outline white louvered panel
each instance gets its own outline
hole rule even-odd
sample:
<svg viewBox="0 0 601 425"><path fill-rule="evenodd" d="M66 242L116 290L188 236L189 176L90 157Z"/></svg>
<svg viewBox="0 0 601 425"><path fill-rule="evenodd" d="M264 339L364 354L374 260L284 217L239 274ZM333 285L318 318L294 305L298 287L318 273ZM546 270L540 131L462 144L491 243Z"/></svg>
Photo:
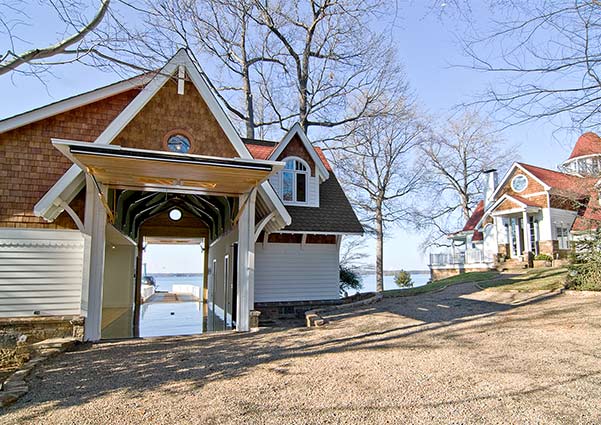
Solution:
<svg viewBox="0 0 601 425"><path fill-rule="evenodd" d="M42 315L75 315L80 314L82 299L81 295L84 264L84 237L80 232L72 231L17 229L0 229L0 317L20 317L33 316L35 311Z"/></svg>
<svg viewBox="0 0 601 425"><path fill-rule="evenodd" d="M300 244L290 244L270 243L264 248L260 242L255 249L255 302L322 300L338 299L339 295L338 288L338 251L335 244L306 244L302 250Z"/></svg>

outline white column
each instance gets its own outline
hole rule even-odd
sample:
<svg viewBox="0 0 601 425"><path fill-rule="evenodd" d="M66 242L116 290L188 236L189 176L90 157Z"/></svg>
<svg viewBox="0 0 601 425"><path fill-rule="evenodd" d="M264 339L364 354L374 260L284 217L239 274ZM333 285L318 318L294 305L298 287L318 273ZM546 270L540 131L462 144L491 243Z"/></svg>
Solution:
<svg viewBox="0 0 601 425"><path fill-rule="evenodd" d="M250 312L254 307L254 250L255 240L254 236L255 228L255 213L256 191L253 189L250 193L242 197L240 203L242 210L238 224L238 233L239 237L238 246L238 278L237 305L237 316L236 331L250 331Z"/></svg>
<svg viewBox="0 0 601 425"><path fill-rule="evenodd" d="M105 252L106 212L99 198L96 186L92 178L86 174L85 230L87 234L91 236L89 262L88 297L87 316L85 319L84 338L87 341L100 341L101 333L102 304Z"/></svg>
<svg viewBox="0 0 601 425"><path fill-rule="evenodd" d="M527 211L525 209L522 215L523 225L524 242L525 244L524 251L528 252L532 252L530 233L530 227L528 219Z"/></svg>
<svg viewBox="0 0 601 425"><path fill-rule="evenodd" d="M516 217L515 221L516 229L515 233L516 239L517 252L517 256L518 256L522 255L522 251L523 251L519 234L522 230L522 226L520 226L520 221Z"/></svg>
<svg viewBox="0 0 601 425"><path fill-rule="evenodd" d="M513 258L514 257L513 246L513 223L511 217L508 217L507 219L508 227L507 225L508 232L509 252L508 251L509 257Z"/></svg>

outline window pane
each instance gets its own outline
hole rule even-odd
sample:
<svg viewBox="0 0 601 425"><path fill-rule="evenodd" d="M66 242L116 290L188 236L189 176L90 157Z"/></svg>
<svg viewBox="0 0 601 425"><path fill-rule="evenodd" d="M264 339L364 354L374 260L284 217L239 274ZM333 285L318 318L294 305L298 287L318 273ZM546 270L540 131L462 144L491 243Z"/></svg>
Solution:
<svg viewBox="0 0 601 425"><path fill-rule="evenodd" d="M302 171L306 171L306 167L300 162L299 161L295 161L296 165L296 170Z"/></svg>
<svg viewBox="0 0 601 425"><path fill-rule="evenodd" d="M288 201L293 201L293 182L294 174L289 172L284 172L283 175L282 194L283 200Z"/></svg>
<svg viewBox="0 0 601 425"><path fill-rule="evenodd" d="M296 175L297 179L296 183L297 183L296 187L297 201L300 202L305 202L306 200L306 174L302 173L299 173Z"/></svg>
<svg viewBox="0 0 601 425"><path fill-rule="evenodd" d="M285 165L285 169L290 170L294 170L295 162L294 160L288 160L290 161L286 161Z"/></svg>

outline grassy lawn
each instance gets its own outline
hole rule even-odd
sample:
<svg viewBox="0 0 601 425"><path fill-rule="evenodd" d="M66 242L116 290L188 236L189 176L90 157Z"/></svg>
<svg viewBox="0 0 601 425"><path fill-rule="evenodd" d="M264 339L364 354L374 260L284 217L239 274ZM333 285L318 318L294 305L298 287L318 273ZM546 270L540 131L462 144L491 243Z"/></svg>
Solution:
<svg viewBox="0 0 601 425"><path fill-rule="evenodd" d="M465 273L436 281L435 282L431 282L426 285L414 288L388 290L384 291L384 297L390 297L409 296L421 294L437 290L453 284L462 283L472 283L486 281L498 277L499 273L495 271L488 271L484 272L473 272Z"/></svg>
<svg viewBox="0 0 601 425"><path fill-rule="evenodd" d="M531 270L524 274L505 279L501 279L478 283L480 287L487 288L493 288L496 290L513 290L522 291L545 290L558 290L564 288L567 274L567 269L563 268L555 268L551 269L537 269Z"/></svg>

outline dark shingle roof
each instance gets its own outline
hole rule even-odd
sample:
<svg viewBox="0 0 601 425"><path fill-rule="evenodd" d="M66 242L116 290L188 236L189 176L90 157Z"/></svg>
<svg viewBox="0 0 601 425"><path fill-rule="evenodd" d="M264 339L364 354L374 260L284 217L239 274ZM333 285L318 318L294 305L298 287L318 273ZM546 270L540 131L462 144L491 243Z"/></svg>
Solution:
<svg viewBox="0 0 601 425"><path fill-rule="evenodd" d="M320 206L316 208L312 207L286 206L286 208L292 218L292 224L283 229L284 231L313 232L325 232L355 234L363 233L363 228L356 216L341 186L333 173L331 171L329 179L320 184Z"/></svg>

